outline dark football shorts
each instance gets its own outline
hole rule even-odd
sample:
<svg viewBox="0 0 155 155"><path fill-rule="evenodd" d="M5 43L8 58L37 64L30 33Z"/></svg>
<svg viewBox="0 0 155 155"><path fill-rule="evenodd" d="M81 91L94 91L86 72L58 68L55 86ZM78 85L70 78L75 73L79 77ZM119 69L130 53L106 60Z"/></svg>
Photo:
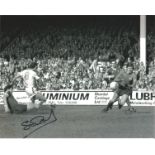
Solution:
<svg viewBox="0 0 155 155"><path fill-rule="evenodd" d="M119 85L118 89L115 91L119 96L125 95L129 95L129 97L132 93L132 89L131 88L127 86L127 87Z"/></svg>

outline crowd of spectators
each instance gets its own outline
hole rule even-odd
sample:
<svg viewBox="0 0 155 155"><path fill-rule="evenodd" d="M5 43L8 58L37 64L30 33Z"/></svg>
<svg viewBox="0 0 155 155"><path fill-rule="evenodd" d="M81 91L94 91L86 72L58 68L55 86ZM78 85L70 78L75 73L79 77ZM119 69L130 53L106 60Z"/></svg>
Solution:
<svg viewBox="0 0 155 155"><path fill-rule="evenodd" d="M112 26L94 25L84 25L64 27L49 26L45 28L27 27L27 29L19 33L14 37L7 36L7 47L4 42L3 48L0 54L0 89L3 89L6 84L10 82L17 73L29 67L29 65L32 61L38 64L36 71L41 78L38 83L39 89L48 90L74 90L97 89L106 90L104 89L109 89L109 84L113 79L114 72L118 70L122 59L124 63L123 67L127 67L127 63L132 63L134 67L134 72L137 77L137 83L134 89L155 90L155 59L153 53L147 69L145 68L143 63L139 61L139 33L135 27L129 22L127 25L116 25ZM23 83L22 79L18 79L14 89L20 90L24 89ZM148 45L151 54L154 50L153 49L155 42ZM149 34L148 39L153 38L152 34ZM0 39L5 38L0 35Z"/></svg>

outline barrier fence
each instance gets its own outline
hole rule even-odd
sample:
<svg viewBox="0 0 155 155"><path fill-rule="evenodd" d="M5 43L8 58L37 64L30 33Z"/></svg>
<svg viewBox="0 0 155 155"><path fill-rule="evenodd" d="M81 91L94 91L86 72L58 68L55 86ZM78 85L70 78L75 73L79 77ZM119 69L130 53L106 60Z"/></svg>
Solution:
<svg viewBox="0 0 155 155"><path fill-rule="evenodd" d="M111 91L41 91L42 94L47 98L47 102L44 104L49 104L53 103L57 105L107 105L107 104L111 97L112 99L113 92ZM130 98L131 102L133 106L155 106L155 92L147 91L133 91L132 95ZM14 91L13 94L15 98L16 98L18 102L25 104L29 102L30 102L30 100L25 91ZM3 91L0 91L0 104L3 104ZM117 104L116 102L115 104Z"/></svg>

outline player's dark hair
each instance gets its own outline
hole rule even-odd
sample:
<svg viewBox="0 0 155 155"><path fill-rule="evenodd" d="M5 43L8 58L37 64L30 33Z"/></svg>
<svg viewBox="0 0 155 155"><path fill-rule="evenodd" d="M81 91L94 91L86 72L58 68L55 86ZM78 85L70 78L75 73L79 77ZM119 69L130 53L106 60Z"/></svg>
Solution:
<svg viewBox="0 0 155 155"><path fill-rule="evenodd" d="M127 67L131 67L134 68L133 64L132 63L128 63L127 66Z"/></svg>
<svg viewBox="0 0 155 155"><path fill-rule="evenodd" d="M31 69L34 69L37 65L37 63L35 62L31 62L29 65L30 70Z"/></svg>

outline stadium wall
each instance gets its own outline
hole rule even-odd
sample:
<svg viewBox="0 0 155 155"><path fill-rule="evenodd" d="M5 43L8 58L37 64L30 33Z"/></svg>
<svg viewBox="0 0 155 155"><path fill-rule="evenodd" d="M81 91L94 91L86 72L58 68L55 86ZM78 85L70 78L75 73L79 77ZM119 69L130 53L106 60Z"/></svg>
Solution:
<svg viewBox="0 0 155 155"><path fill-rule="evenodd" d="M113 92L111 91L41 91L46 98L47 98L47 102L45 104L67 105L107 105L108 101L109 101L113 94ZM132 95L130 98L133 106L155 106L155 94L154 92L141 90L142 91L133 91ZM26 91L14 91L13 94L15 98L16 98L18 102L25 104L29 102L30 102L30 100L25 92ZM3 91L0 91L0 104L3 104Z"/></svg>

